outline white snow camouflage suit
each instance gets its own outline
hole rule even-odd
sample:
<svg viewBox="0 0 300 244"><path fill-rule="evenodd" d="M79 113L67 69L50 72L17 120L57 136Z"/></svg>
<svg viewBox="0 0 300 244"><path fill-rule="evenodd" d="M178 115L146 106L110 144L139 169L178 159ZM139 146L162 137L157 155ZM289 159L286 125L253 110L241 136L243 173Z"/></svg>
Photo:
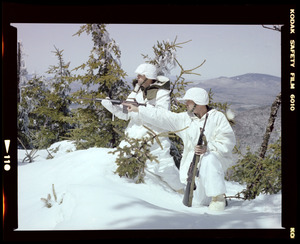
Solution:
<svg viewBox="0 0 300 244"><path fill-rule="evenodd" d="M159 137L160 141L163 147L163 151L156 141L154 143L150 148L151 154L152 154L158 157L159 164L154 161L153 162L147 161L147 170L157 175L172 188L175 190L179 190L184 188L184 184L181 183L179 177L179 172L170 153L170 142L168 138L164 137ZM133 92L132 91L126 100L131 101L134 97L138 103L146 103L148 107L153 107L162 109L164 111L170 110L170 89L164 89L164 87L168 88L170 83L169 78L162 76L157 76L158 81L150 85L150 86L147 90L147 95L140 89L138 83ZM131 112L127 114L123 112L123 105L114 105L109 101L102 101L102 105L114 115L123 120L130 120L128 126L125 131L130 138L141 138L147 135L147 129L143 126L144 122L139 118L137 113L133 113ZM151 124L146 125L156 133L159 133L167 130ZM119 147L124 147L128 142L122 141Z"/></svg>
<svg viewBox="0 0 300 244"><path fill-rule="evenodd" d="M199 164L199 175L201 176L196 178L195 182L197 186L194 197L195 202L199 204L209 204L211 197L226 193L224 173L232 163L232 150L236 142L234 133L225 115L215 109L208 110L209 115L207 121L204 134L207 140L207 152L201 156L201 164ZM188 170L194 155L194 149L198 141L200 133L200 127L204 126L205 115L200 119L192 113L188 112L176 113L150 107L149 106L145 107L140 106L137 115L139 119L144 121L150 124L154 124L159 127L171 131L180 130L188 126L188 128L177 133L181 138L184 144L184 149L180 165L180 179L182 183L186 184Z"/></svg>

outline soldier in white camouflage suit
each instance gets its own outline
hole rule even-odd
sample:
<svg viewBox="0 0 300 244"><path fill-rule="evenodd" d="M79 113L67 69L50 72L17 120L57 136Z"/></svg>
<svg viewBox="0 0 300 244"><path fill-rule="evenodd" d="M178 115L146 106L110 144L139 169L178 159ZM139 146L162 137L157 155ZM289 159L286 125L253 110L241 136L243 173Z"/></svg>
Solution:
<svg viewBox="0 0 300 244"><path fill-rule="evenodd" d="M128 104L128 112L135 112L136 116L147 125L150 124L171 131L176 131L188 127L187 129L179 132L178 134L181 138L184 144L184 149L180 165L180 179L182 183L186 184L188 169L195 153L201 155L199 167L199 176L195 181L197 187L194 199L201 204L207 204L211 210L224 210L226 203L224 195L226 191L224 173L233 161L232 158L232 150L236 142L234 133L225 115L215 109L211 109L207 106L209 102L208 94L203 88L190 88L180 100L186 103L187 108L187 112L175 113L158 108L148 106L144 107L138 107ZM200 148L197 143L200 133L200 127L203 127L206 112L209 114L206 125L204 134L207 140L207 146Z"/></svg>
<svg viewBox="0 0 300 244"><path fill-rule="evenodd" d="M137 75L137 84L126 100L131 101L134 99L139 103L146 103L148 107L158 108L164 111L170 110L170 80L164 76L157 76L157 70L155 66L151 64L140 64L135 72ZM147 161L147 170L157 175L172 188L176 191L183 192L184 184L181 183L179 179L179 172L170 153L170 143L169 139L164 137L165 138L159 138L163 147L163 151L156 141L154 143L150 148L151 154L157 156L159 163ZM102 101L102 105L114 115L123 120L130 120L128 126L125 131L130 138L142 138L143 136L147 136L147 129L143 126L144 122L139 117L136 113L123 113L123 105L114 105L108 100ZM163 128L152 125L148 125L156 134L167 130ZM127 142L123 141L120 144L121 148L125 146Z"/></svg>

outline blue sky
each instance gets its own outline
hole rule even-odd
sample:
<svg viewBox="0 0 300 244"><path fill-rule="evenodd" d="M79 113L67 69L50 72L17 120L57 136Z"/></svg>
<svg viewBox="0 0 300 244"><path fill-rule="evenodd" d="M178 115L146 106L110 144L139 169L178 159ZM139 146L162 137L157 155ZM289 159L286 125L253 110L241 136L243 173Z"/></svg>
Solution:
<svg viewBox="0 0 300 244"><path fill-rule="evenodd" d="M174 25L130 24L108 24L107 29L113 39L118 43L122 53L121 57L122 67L129 77L134 77L134 71L138 65L144 62L141 53L153 56L152 46L158 41L167 40L173 41L177 35L178 42L182 42L192 40L191 42L184 44L182 49L178 49L177 58L184 68L188 69L193 68L201 63L206 58L206 62L202 67L197 70L202 76L186 76L187 79L207 79L222 76L226 76L230 77L247 73L261 73L278 76L281 76L281 39L280 32L269 30L264 28L260 25ZM22 41L25 53L25 62L29 73L35 72L43 76L50 66L58 63L52 51L54 51L54 45L58 48L64 50L64 60L67 62L71 61L70 68L74 68L87 61L92 45L91 37L83 33L80 37L71 35L77 32L81 24L11 24L18 28L18 39ZM171 75L177 75L179 70L178 68L172 71Z"/></svg>

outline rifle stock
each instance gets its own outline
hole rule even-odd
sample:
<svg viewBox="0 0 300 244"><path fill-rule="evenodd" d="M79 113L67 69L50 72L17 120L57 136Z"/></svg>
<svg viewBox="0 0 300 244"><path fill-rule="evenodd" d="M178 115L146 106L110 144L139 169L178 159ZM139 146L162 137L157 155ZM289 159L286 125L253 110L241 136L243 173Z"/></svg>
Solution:
<svg viewBox="0 0 300 244"><path fill-rule="evenodd" d="M200 155L194 154L194 156L189 168L188 172L187 185L185 189L184 197L183 200L183 204L188 207L192 207L193 193L196 188L195 181L195 179L198 169L198 165L200 160ZM206 140L203 140L204 136L204 130L208 116L208 114L207 112L203 128L200 128L200 134L197 145L203 145L203 141L204 141L206 145Z"/></svg>

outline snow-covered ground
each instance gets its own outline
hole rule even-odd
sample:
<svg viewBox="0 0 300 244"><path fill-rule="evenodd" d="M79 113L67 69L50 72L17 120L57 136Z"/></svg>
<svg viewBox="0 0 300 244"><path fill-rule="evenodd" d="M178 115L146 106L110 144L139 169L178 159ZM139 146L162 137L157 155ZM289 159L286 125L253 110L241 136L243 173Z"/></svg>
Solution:
<svg viewBox="0 0 300 244"><path fill-rule="evenodd" d="M116 156L108 153L111 149L101 148L93 148L75 151L75 146L70 142L65 141L53 144L51 148L59 150L53 154L54 159L46 159L48 155L47 150L41 150L35 155L39 155L33 163L21 163L25 155L25 150L18 150L18 230L98 230L121 229L225 229L235 228L239 229L248 228L281 228L281 194L271 195L261 195L254 200L248 201L232 199L224 212L212 212L205 206L198 205L188 208L182 204L183 195L173 191L163 182L155 176L149 173L145 176L145 184L136 184L125 178L121 178L114 173L116 166L114 162ZM226 182L227 190L227 195L233 195L242 190L243 186L234 182ZM41 198L47 198L47 194L51 194L51 208L47 208ZM52 183L54 185L57 196L56 202L52 192Z"/></svg>

